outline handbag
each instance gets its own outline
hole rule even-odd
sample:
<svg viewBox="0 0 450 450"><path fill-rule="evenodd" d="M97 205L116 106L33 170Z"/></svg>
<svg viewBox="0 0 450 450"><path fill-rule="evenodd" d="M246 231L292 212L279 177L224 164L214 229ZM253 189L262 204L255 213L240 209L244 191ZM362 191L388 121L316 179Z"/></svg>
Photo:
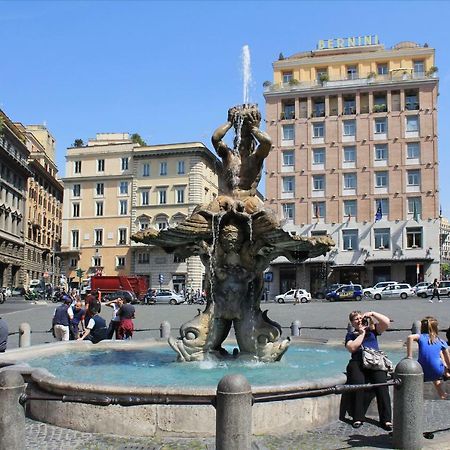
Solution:
<svg viewBox="0 0 450 450"><path fill-rule="evenodd" d="M380 370L385 371L389 373L393 372L394 368L392 361L388 359L384 352L370 348L362 346L362 354L363 368L371 370Z"/></svg>

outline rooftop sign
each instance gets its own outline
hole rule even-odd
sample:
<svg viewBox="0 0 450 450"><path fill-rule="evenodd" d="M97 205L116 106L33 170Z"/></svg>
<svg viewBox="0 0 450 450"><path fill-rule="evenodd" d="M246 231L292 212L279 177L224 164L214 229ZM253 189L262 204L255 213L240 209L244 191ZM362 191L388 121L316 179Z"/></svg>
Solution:
<svg viewBox="0 0 450 450"><path fill-rule="evenodd" d="M363 36L351 37L342 38L338 38L323 40L319 40L317 46L317 50L328 49L343 48L347 48L363 46L377 45L379 44L379 40L377 35L367 35Z"/></svg>

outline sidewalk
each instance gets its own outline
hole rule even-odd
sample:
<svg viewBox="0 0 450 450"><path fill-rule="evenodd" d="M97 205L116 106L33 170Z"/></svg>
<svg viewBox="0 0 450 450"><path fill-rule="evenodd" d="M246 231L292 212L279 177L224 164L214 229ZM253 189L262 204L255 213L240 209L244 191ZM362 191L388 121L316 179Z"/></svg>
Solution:
<svg viewBox="0 0 450 450"><path fill-rule="evenodd" d="M210 450L215 448L214 438L203 439L199 438L127 438L111 435L78 432L49 425L27 419L26 426L26 449L41 450L108 450L112 449L168 450L201 449ZM392 449L392 436L377 426L375 422L369 419L360 429L356 430L349 424L342 422L336 422L311 432L290 434L282 436L256 436L253 440L253 450L337 450L350 448L371 449ZM450 401L434 400L424 401L424 431L435 431L434 439L424 439L423 449L450 450Z"/></svg>

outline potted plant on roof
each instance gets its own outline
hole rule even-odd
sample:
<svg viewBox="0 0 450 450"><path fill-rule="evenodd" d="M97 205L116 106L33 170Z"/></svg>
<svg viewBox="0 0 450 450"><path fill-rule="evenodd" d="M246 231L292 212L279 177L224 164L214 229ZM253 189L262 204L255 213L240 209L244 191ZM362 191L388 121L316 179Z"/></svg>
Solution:
<svg viewBox="0 0 450 450"><path fill-rule="evenodd" d="M321 73L319 76L319 81L322 85L323 87L329 81L329 77L327 73Z"/></svg>
<svg viewBox="0 0 450 450"><path fill-rule="evenodd" d="M376 75L376 73L372 71L368 73L367 77L368 83L372 83L375 79Z"/></svg>
<svg viewBox="0 0 450 450"><path fill-rule="evenodd" d="M434 77L438 76L437 75L438 69L436 66L431 66L427 72L426 71L427 76Z"/></svg>

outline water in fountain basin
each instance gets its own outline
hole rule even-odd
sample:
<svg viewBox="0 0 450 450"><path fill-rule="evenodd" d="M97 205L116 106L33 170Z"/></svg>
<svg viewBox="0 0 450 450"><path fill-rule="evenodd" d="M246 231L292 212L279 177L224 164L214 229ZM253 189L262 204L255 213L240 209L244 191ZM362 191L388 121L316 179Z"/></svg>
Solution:
<svg viewBox="0 0 450 450"><path fill-rule="evenodd" d="M276 363L244 362L238 359L234 360L193 362L185 364L175 362L173 351L165 346L155 346L145 350L113 350L71 351L47 357L40 357L27 362L33 367L44 367L60 379L87 383L129 386L171 386L186 387L215 386L224 375L231 373L242 373L252 385L275 385L335 376L343 372L349 360L349 353L344 348L325 345L312 346L292 345L281 361ZM404 356L403 352L388 351L388 355L395 364ZM231 353L234 346L225 346Z"/></svg>

